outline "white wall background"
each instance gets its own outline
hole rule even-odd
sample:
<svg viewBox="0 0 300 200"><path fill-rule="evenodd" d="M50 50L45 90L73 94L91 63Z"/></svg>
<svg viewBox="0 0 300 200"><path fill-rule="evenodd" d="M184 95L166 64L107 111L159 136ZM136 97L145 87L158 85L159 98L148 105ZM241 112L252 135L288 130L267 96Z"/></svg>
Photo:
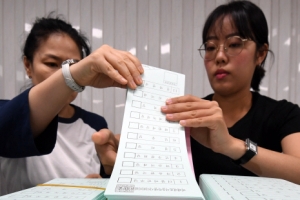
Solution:
<svg viewBox="0 0 300 200"><path fill-rule="evenodd" d="M21 60L21 49L24 43L26 35L30 29L31 25L35 18L45 16L51 11L56 11L64 16L73 26L81 29L89 39L94 50L103 44L108 44L116 48L129 51L136 55L143 63L186 74L186 94L190 93L202 97L212 92L206 76L202 60L197 50L201 44L201 32L206 16L218 5L227 1L225 0L0 0L0 99L10 99L19 94L20 88L24 86L27 78ZM266 65L267 73L261 86L261 93L276 99L286 99L295 103L300 104L300 0L253 0L264 12L268 21L270 36L270 47L275 55L275 61L271 67L268 61ZM107 120L110 129L117 133L120 133L124 107L126 90L114 88L100 90L100 89L87 88L74 102L85 109L104 116Z"/></svg>

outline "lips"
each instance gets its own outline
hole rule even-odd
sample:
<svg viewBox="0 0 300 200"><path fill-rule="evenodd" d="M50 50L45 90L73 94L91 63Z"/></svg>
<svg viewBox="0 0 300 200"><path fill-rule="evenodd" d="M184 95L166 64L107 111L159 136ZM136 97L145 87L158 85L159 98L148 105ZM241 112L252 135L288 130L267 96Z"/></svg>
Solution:
<svg viewBox="0 0 300 200"><path fill-rule="evenodd" d="M217 79L219 79L219 80L224 78L229 74L226 70L222 69L218 69L215 74L214 74Z"/></svg>

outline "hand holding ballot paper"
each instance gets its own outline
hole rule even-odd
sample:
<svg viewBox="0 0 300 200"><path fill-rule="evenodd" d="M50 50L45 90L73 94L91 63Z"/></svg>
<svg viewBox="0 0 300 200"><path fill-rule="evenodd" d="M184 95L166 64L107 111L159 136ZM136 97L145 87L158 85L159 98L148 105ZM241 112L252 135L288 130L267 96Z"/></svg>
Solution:
<svg viewBox="0 0 300 200"><path fill-rule="evenodd" d="M107 174L113 172L107 186L106 183L101 183L107 179L81 179L75 180L69 179L54 180L40 186L2 197L4 198L32 199L42 197L41 199L64 199L64 197L71 199L104 199L105 197L109 200L126 199L130 200L139 199L205 199L197 183L189 161L185 136L185 129L177 122L169 122L161 111L161 106L165 105L167 99L184 94L184 86L185 76L181 74L145 65L144 64L143 84L135 90L128 89L122 130L120 139L106 128L94 134L92 138L94 142L102 164ZM92 188L93 184L102 184L101 188Z"/></svg>
<svg viewBox="0 0 300 200"><path fill-rule="evenodd" d="M187 152L184 128L176 122L167 122L165 116L161 112L161 106L165 105L167 99L184 94L184 84L185 78L183 74L173 72L145 65L144 64L143 84L135 90L128 90L120 142L116 161L110 181L105 192L105 196L109 199L200 199L204 198L196 181L190 165Z"/></svg>
<svg viewBox="0 0 300 200"><path fill-rule="evenodd" d="M122 129L120 138L107 129L103 129L92 136L103 167L107 174L112 174L110 179L56 179L32 188L0 197L0 199L16 199L23 200L46 199L51 200L56 199L109 200L172 199L188 200L193 199L202 200L257 199L263 196L266 199L282 199L289 200L300 199L300 186L281 179L258 177L236 176L212 174L204 174L195 178L189 158L189 128L184 129L178 122L171 122L166 120L166 116L161 111L161 106L164 106L167 99L184 94L185 75L149 66L144 65L143 84L135 90L128 89ZM200 187L195 180L199 179Z"/></svg>

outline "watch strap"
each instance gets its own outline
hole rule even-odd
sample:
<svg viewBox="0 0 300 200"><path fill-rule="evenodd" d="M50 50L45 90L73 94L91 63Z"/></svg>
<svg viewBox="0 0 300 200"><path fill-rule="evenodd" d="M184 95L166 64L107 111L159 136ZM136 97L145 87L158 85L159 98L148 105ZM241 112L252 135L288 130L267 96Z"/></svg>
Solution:
<svg viewBox="0 0 300 200"><path fill-rule="evenodd" d="M73 64L77 63L78 61L74 59L68 59L62 63L62 71L65 81L66 85L70 87L73 90L77 92L81 92L86 88L83 86L78 85L72 77L70 71L70 66Z"/></svg>
<svg viewBox="0 0 300 200"><path fill-rule="evenodd" d="M239 165L247 163L250 160L258 153L257 150L257 144L252 141L248 138L245 141L246 151L244 155L240 158L236 160L233 160L234 163Z"/></svg>

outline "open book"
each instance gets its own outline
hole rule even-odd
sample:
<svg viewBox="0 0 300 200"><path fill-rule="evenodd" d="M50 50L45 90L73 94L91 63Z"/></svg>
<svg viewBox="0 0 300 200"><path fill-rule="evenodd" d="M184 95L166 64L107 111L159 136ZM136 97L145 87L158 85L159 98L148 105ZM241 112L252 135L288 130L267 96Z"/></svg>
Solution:
<svg viewBox="0 0 300 200"><path fill-rule="evenodd" d="M116 162L108 185L105 194L108 200L125 199L131 200L136 199L204 199L203 195L197 183L189 162L186 144L184 128L178 123L166 121L165 115L161 111L161 106L165 105L166 100L170 98L184 95L185 79L185 75L149 66L143 65L145 71L142 77L144 83L135 90L128 90L120 141Z"/></svg>

